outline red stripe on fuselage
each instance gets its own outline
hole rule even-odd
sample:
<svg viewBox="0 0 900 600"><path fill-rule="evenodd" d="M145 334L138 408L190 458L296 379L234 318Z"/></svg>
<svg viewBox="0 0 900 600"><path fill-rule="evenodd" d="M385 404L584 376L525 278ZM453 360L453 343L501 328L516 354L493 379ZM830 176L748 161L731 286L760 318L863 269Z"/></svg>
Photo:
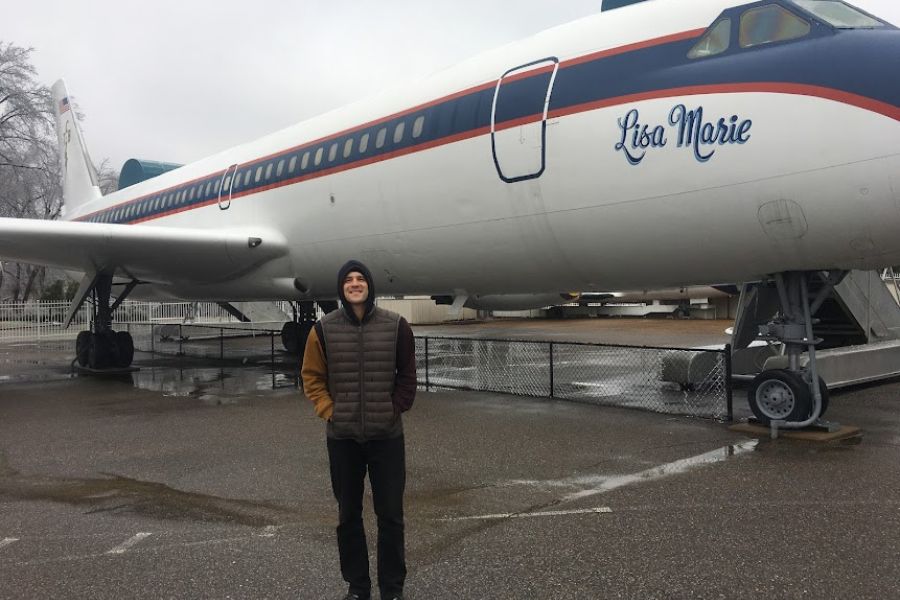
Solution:
<svg viewBox="0 0 900 600"><path fill-rule="evenodd" d="M473 93L496 87L497 81L491 80L377 119L358 125L288 148L240 164L239 167L249 167L276 157L314 147L326 141L366 129ZM560 67L569 66L609 56L699 36L706 29L697 29L643 41L593 53L561 62ZM140 196L134 199L93 212L75 219L79 221L87 220L93 215L115 209L126 208L147 198L199 182L220 173L212 173ZM150 220L211 204L207 202L188 206L129 222L134 223ZM461 139L475 137L466 132L431 142L422 146L433 147ZM554 65L550 65L510 77L505 81L514 81L521 78L535 76L552 69ZM362 166L376 161L362 160L347 166ZM300 181L320 176L322 172L296 179ZM297 182L293 179L278 183L282 185ZM417 146L413 148L427 149Z"/></svg>
<svg viewBox="0 0 900 600"><path fill-rule="evenodd" d="M560 68L564 68L613 56L643 49L654 46L692 39L700 36L706 29L702 28L673 34L605 50L599 51L579 57L567 60L560 63Z"/></svg>
<svg viewBox="0 0 900 600"><path fill-rule="evenodd" d="M843 103L881 114L900 121L900 107L848 92L819 86L778 82L757 82L690 86L655 90L590 102L550 111L547 118L556 118L641 101L681 96L738 93L777 93L817 97ZM491 133L490 127L483 127L399 150L371 157L234 194L230 199L237 199L260 192L319 178ZM297 151L316 148L323 142L378 125L454 99L495 87L498 82L492 81L459 91L393 114L380 118L283 150L240 164L242 168L253 166L279 156L286 156ZM706 30L697 29L593 53L561 62L562 68L654 46L695 38ZM146 194L135 199L88 214L75 220L86 220L98 213L128 207L150 197L169 192L221 174L225 171L213 173ZM190 210L216 204L218 200L201 202L128 222L132 224L144 222ZM495 132L543 120L543 112L494 125ZM552 70L555 65L548 65L510 77L503 81L512 81L538 75Z"/></svg>

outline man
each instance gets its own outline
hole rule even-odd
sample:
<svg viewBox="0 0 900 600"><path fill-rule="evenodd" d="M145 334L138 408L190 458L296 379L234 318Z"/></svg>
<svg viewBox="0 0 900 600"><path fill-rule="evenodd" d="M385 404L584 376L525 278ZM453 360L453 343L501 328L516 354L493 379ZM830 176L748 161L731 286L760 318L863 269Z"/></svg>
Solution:
<svg viewBox="0 0 900 600"><path fill-rule="evenodd" d="M369 600L371 593L367 546L362 516L362 505L365 475L368 470L378 528L377 555L378 586L383 600L401 599L406 575L403 510L403 496L405 485L405 450L401 414L412 406L416 389L415 343L409 323L397 314L375 307L373 277L367 267L358 261L350 260L338 272L338 293L343 307L324 316L310 333L306 344L302 374L305 395L314 403L316 414L327 421L326 429L332 488L339 506L338 545L342 575L350 588L343 600Z"/></svg>

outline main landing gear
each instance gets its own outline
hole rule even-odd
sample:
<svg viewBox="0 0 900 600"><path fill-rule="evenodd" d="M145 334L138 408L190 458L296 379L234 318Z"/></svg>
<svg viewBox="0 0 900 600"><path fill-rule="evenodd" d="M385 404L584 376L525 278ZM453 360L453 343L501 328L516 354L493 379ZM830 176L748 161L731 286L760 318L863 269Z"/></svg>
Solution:
<svg viewBox="0 0 900 600"><path fill-rule="evenodd" d="M831 291L846 275L846 271L818 272L792 272L778 273L774 277L781 308L779 316L767 324L759 327L761 338L782 343L788 358L788 368L763 371L754 378L748 392L748 403L758 422L771 426L774 437L779 428L799 429L815 424L827 426L830 430L833 426L819 421L828 408L828 391L824 381L817 373L815 349L821 340L813 338L813 316L827 298ZM803 351L807 351L807 364L801 368L800 356ZM810 298L810 287L819 287L815 298Z"/></svg>
<svg viewBox="0 0 900 600"><path fill-rule="evenodd" d="M316 302L312 301L303 301L292 304L293 314L293 320L286 322L283 326L281 334L282 343L286 351L299 356L302 361L308 335L315 325L317 319ZM337 301L321 301L317 304L326 314L337 309Z"/></svg>
<svg viewBox="0 0 900 600"><path fill-rule="evenodd" d="M105 274L96 274L87 289L79 290L80 299L73 304L72 315L82 305L88 294L92 294L92 321L91 330L80 332L76 339L76 362L83 368L99 371L128 368L132 364L134 353L134 343L130 333L122 331L112 331L112 313L132 290L137 282L130 283L111 306L110 303L112 276Z"/></svg>

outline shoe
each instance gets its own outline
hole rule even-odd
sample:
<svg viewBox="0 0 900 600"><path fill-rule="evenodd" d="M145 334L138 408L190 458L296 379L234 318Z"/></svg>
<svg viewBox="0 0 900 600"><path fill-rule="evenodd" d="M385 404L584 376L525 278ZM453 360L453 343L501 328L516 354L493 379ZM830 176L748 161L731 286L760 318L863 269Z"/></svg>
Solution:
<svg viewBox="0 0 900 600"><path fill-rule="evenodd" d="M394 594L394 595L387 596L382 599L384 600L403 600L403 596L398 594Z"/></svg>
<svg viewBox="0 0 900 600"><path fill-rule="evenodd" d="M366 596L350 592L348 592L347 595L342 598L342 600L370 600L370 596L366 595Z"/></svg>

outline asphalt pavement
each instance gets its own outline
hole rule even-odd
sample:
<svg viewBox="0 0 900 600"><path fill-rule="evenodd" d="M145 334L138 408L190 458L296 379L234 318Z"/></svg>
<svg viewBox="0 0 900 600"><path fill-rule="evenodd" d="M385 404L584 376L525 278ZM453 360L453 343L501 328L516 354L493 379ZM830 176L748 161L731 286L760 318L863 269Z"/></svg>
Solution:
<svg viewBox="0 0 900 600"><path fill-rule="evenodd" d="M421 392L405 420L408 468L407 504L408 599L757 598L899 598L900 590L900 382L834 393L829 418L863 428L862 438L829 444L747 438L714 421L561 401L467 392ZM70 376L65 345L5 344L0 355L0 598L340 598L343 590L334 538L336 507L330 491L323 428L287 371L274 374L264 365L137 356L138 374L110 379ZM367 498L369 542L374 551L374 516Z"/></svg>

